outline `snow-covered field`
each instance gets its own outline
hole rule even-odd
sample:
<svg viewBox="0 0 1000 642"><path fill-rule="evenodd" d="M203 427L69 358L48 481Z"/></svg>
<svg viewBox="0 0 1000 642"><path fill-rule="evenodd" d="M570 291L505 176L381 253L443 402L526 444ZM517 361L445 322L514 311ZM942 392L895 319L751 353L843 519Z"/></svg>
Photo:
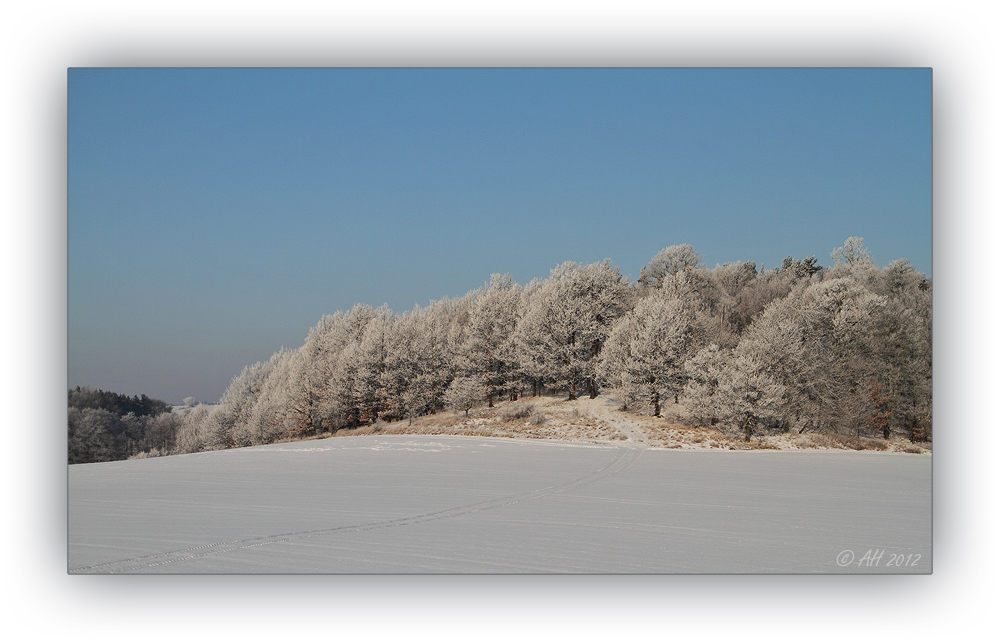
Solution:
<svg viewBox="0 0 1000 642"><path fill-rule="evenodd" d="M373 435L308 441L151 459L69 466L68 567L71 573L927 573L931 571L931 456L871 452L675 450L647 448L644 443L588 444L561 441L432 435Z"/></svg>

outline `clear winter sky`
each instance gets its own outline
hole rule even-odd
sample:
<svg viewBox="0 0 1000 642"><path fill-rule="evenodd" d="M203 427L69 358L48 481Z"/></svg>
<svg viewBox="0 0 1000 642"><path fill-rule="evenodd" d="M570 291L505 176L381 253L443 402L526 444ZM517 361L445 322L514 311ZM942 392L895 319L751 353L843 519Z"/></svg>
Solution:
<svg viewBox="0 0 1000 642"><path fill-rule="evenodd" d="M239 370L285 347L297 348L321 316L362 302L402 312L436 299L460 296L501 272L524 284L564 261L593 262L608 258L632 281L656 252L670 244L691 243L708 264L752 260L771 269L786 256L815 257L830 266L829 252L850 236L861 236L879 265L903 257L931 277L931 69L670 70L69 69L68 77L68 383L179 402L187 396L215 402Z"/></svg>

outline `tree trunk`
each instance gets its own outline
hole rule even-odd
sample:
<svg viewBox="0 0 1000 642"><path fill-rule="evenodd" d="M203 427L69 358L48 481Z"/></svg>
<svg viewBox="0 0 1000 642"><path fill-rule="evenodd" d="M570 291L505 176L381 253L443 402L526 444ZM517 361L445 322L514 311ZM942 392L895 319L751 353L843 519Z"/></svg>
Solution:
<svg viewBox="0 0 1000 642"><path fill-rule="evenodd" d="M495 381L497 379L494 372L495 368L495 364L494 359L490 356L487 363L487 371L488 381L487 385L488 389L488 407L493 409L494 405L493 401L494 399L494 394L496 391Z"/></svg>
<svg viewBox="0 0 1000 642"><path fill-rule="evenodd" d="M660 400L658 391L654 390L653 393L654 417L661 417Z"/></svg>
<svg viewBox="0 0 1000 642"><path fill-rule="evenodd" d="M600 353L601 347L600 340L596 339L592 342L591 351L591 363L595 362ZM592 399L596 398L597 394L596 386L596 382L593 376L588 376L588 389L591 400Z"/></svg>

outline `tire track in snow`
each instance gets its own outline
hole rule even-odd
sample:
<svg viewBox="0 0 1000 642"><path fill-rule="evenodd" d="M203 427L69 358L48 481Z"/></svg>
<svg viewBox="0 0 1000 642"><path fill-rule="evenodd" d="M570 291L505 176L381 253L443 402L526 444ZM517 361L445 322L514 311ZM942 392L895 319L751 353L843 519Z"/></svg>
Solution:
<svg viewBox="0 0 1000 642"><path fill-rule="evenodd" d="M106 573L111 574L137 572L169 564L246 549L343 532L357 532L411 525L437 520L454 518L480 511L506 507L519 502L528 501L598 481L626 470L639 458L646 446L641 443L623 445L613 460L603 468L567 482L517 494L448 509L411 516L361 524L228 540L171 551L78 567L69 570L70 573Z"/></svg>

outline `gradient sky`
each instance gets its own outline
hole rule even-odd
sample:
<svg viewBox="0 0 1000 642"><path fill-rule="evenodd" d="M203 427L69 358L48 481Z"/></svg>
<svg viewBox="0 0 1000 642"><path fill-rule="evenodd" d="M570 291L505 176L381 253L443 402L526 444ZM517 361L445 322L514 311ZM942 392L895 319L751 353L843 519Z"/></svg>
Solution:
<svg viewBox="0 0 1000 642"><path fill-rule="evenodd" d="M861 236L879 265L903 257L931 276L931 69L670 70L69 69L68 79L68 383L179 402L187 396L215 402L239 370L285 347L298 347L321 316L362 302L402 312L435 299L462 295L502 271L524 285L563 261L592 262L608 258L633 281L654 253L670 244L691 243L708 264L755 259L759 267L774 268L788 254L830 265L829 252L850 236Z"/></svg>

